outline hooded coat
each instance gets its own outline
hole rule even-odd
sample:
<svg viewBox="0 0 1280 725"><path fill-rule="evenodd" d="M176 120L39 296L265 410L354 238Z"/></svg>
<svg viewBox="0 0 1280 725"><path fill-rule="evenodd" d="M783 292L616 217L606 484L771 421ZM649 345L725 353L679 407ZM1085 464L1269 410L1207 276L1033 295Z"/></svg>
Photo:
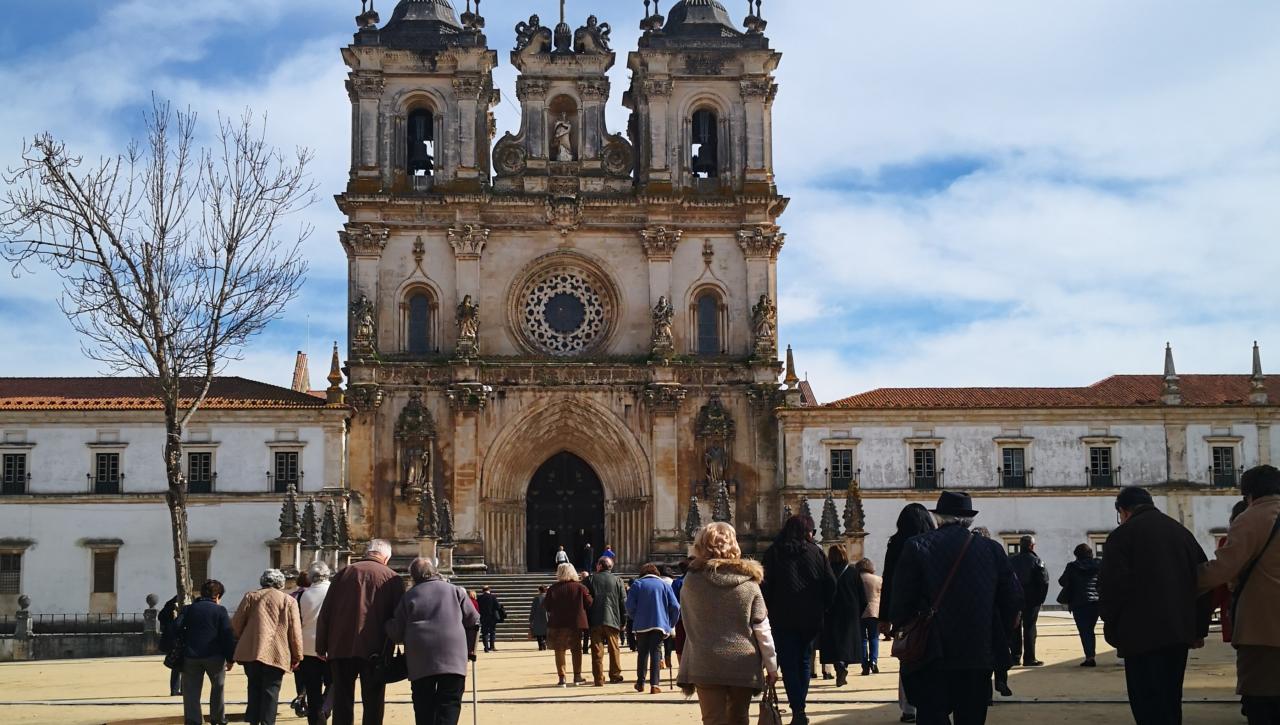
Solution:
<svg viewBox="0 0 1280 725"><path fill-rule="evenodd" d="M772 628L776 631L803 635L816 636L821 632L825 613L833 599L835 588L835 578L827 558L816 544L807 540L779 540L764 553L763 560L765 578L761 588L770 612Z"/></svg>
<svg viewBox="0 0 1280 725"><path fill-rule="evenodd" d="M752 629L768 622L768 612L760 586L764 569L754 561L739 559L694 560L684 580L681 594L682 616L686 638L677 682L681 687L690 688L699 685L743 687L759 691L764 687L763 671L776 671L776 662L772 651L763 654Z"/></svg>

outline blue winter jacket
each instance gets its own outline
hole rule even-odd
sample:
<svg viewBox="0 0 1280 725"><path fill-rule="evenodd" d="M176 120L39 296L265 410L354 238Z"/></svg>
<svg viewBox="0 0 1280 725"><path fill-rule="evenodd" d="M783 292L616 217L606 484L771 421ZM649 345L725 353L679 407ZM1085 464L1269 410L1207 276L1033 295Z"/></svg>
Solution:
<svg viewBox="0 0 1280 725"><path fill-rule="evenodd" d="M627 612L632 620L632 631L638 633L655 630L660 630L665 633L672 633L680 616L680 605L671 586L655 575L645 575L632 582L626 601Z"/></svg>

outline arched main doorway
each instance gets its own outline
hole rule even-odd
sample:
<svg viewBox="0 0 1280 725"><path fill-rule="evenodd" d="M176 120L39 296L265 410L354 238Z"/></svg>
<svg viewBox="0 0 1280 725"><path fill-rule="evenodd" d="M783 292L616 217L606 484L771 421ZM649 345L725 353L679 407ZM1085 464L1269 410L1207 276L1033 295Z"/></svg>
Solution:
<svg viewBox="0 0 1280 725"><path fill-rule="evenodd" d="M576 567L581 567L585 544L590 542L598 554L604 545L604 493L599 477L588 463L572 453L561 452L547 460L534 474L526 495L527 563L529 571L554 571L556 553L562 545Z"/></svg>

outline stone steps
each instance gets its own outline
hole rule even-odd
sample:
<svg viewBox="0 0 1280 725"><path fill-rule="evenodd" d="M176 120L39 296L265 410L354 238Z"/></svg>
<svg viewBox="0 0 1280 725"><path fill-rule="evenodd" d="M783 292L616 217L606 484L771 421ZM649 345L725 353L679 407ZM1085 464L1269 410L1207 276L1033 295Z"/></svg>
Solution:
<svg viewBox="0 0 1280 725"><path fill-rule="evenodd" d="M464 574L453 577L451 582L479 595L484 586L489 586L507 611L507 619L497 626L497 638L501 641L524 641L528 638L530 606L539 586L550 586L556 582L553 574L510 575Z"/></svg>

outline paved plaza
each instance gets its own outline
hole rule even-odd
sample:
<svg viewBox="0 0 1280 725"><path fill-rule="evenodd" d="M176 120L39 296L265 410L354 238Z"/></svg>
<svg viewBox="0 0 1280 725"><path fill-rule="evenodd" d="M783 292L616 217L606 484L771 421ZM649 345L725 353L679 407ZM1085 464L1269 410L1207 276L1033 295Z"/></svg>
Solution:
<svg viewBox="0 0 1280 725"><path fill-rule="evenodd" d="M158 657L109 660L54 661L0 664L0 724L97 725L104 723L182 723L179 699L167 697L167 674ZM509 644L495 654L480 656L480 723L533 725L592 722L613 725L698 724L698 707L678 692L638 695L629 685L561 689L548 685L555 682L553 654L539 651L530 643ZM1041 658L1048 664L1040 669L1017 669L1010 674L1015 697L1000 700L991 712L989 723L1037 723L1130 723L1124 692L1123 671L1113 652L1101 654L1097 670L1080 669L1078 642L1069 619L1059 614L1045 614L1040 623ZM831 681L816 681L810 712L814 723L897 723L895 660L883 658L881 675L851 678L850 686L837 690ZM1192 654L1185 695L1187 725L1215 725L1243 722L1235 700L1233 654L1215 632L1209 646ZM413 719L407 682L390 687L387 725L409 725ZM242 712L246 682L238 666L228 680L229 713ZM280 722L302 722L281 706ZM470 689L461 722L471 723ZM632 668L635 656L624 651L625 666ZM287 681L283 692L292 697L292 683Z"/></svg>

